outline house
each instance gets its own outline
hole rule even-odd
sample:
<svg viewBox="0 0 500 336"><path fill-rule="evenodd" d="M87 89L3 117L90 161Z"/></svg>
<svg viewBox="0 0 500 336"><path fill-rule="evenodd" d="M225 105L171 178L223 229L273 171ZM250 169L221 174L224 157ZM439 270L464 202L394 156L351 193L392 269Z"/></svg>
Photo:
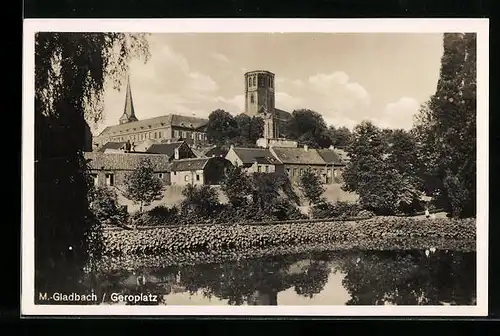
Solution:
<svg viewBox="0 0 500 336"><path fill-rule="evenodd" d="M331 147L327 149L317 149L318 154L322 157L326 164L327 165L325 179L327 184L334 183L340 183L342 179L342 171L345 166L345 163L334 149Z"/></svg>
<svg viewBox="0 0 500 336"><path fill-rule="evenodd" d="M192 147L192 149L196 156L201 158L208 157L225 157L228 151L228 150L225 149L221 147L217 146L213 145L215 146L204 147L200 147L196 146L197 147Z"/></svg>
<svg viewBox="0 0 500 336"><path fill-rule="evenodd" d="M129 144L130 146L130 144L125 141L123 142L108 142L104 144L96 149L97 152L106 153L121 153L126 151L127 149L130 150Z"/></svg>
<svg viewBox="0 0 500 336"><path fill-rule="evenodd" d="M151 145L146 151L146 153L157 154L161 154L166 155L169 159L169 161L182 159L195 158L196 156L192 149L190 147L185 141L178 141L180 142L157 143Z"/></svg>
<svg viewBox="0 0 500 336"><path fill-rule="evenodd" d="M313 150L306 145L302 148L282 147L270 147L269 150L274 156L278 160L283 164L283 169L289 177L292 182L298 182L302 174L307 170L314 170L322 179L322 183L327 183L327 177L329 166L315 148Z"/></svg>
<svg viewBox="0 0 500 336"><path fill-rule="evenodd" d="M170 166L168 158L164 155L160 154L128 153L114 153L92 152L83 153L87 161L90 173L94 180L94 185L99 186L105 186L114 187L121 189L124 185L127 175L132 172L141 165L144 159L149 159L153 166L154 172L159 179L165 184L170 184Z"/></svg>
<svg viewBox="0 0 500 336"><path fill-rule="evenodd" d="M254 173L258 172L269 173L283 171L282 169L283 165L274 155L269 149L263 148L242 148L231 146L225 158L235 166L241 167L245 171L249 173Z"/></svg>
<svg viewBox="0 0 500 336"><path fill-rule="evenodd" d="M173 160L171 166L171 172L170 177L172 185L186 185L190 184L195 185L215 185L220 184L221 180L225 178L227 172L231 167L231 163L223 157L211 157L209 158L191 158L187 159Z"/></svg>

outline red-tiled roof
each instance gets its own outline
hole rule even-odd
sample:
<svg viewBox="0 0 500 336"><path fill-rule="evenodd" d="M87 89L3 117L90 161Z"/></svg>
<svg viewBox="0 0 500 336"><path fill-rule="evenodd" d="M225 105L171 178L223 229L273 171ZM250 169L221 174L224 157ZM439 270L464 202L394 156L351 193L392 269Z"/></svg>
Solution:
<svg viewBox="0 0 500 336"><path fill-rule="evenodd" d="M110 153L88 152L83 154L88 161L89 168L95 170L133 170L140 166L144 159L149 159L153 166L155 172L166 172L171 170L167 155L157 154L131 153Z"/></svg>

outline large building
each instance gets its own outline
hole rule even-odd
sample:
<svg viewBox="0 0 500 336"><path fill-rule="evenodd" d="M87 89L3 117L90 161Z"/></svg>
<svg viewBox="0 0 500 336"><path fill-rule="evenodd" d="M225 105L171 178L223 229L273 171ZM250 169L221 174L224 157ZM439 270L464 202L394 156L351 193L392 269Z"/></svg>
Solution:
<svg viewBox="0 0 500 336"><path fill-rule="evenodd" d="M275 76L272 72L261 70L257 70L245 73L245 114L252 116L260 116L264 121L264 127L263 138L265 141L258 144L264 148L266 143L272 140L275 142L279 139L284 139L283 126L291 117L291 113L275 108Z"/></svg>
<svg viewBox="0 0 500 336"><path fill-rule="evenodd" d="M173 114L156 117L142 120L138 120L135 111L132 97L132 93L129 79L128 78L123 116L120 117L118 125L106 127L100 134L93 139L94 149L97 149L109 142L125 142L129 141L133 146L138 146L143 142L149 140L165 141L174 140L184 140L190 144L197 144L201 145L207 142L206 127L208 120L206 119Z"/></svg>

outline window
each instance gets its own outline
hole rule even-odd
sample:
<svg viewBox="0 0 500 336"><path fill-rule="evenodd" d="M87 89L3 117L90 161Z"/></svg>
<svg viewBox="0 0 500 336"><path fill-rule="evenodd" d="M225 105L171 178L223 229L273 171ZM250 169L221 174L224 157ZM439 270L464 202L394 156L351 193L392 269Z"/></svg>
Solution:
<svg viewBox="0 0 500 336"><path fill-rule="evenodd" d="M195 133L192 133L191 136L192 139L195 139L196 135Z"/></svg>
<svg viewBox="0 0 500 336"><path fill-rule="evenodd" d="M250 76L248 79L248 86L251 87L252 85L252 79Z"/></svg>
<svg viewBox="0 0 500 336"><path fill-rule="evenodd" d="M339 171L335 170L332 172L334 173L334 177L337 178L338 176L338 172Z"/></svg>
<svg viewBox="0 0 500 336"><path fill-rule="evenodd" d="M293 171L292 176L296 176L297 174L297 169L295 168L293 168Z"/></svg>
<svg viewBox="0 0 500 336"><path fill-rule="evenodd" d="M174 171L173 174L176 175L176 171Z"/></svg>
<svg viewBox="0 0 500 336"><path fill-rule="evenodd" d="M158 133L158 138L161 138L162 137L162 133L160 130Z"/></svg>
<svg viewBox="0 0 500 336"><path fill-rule="evenodd" d="M266 165L265 168L265 172L268 173L269 173L269 166Z"/></svg>
<svg viewBox="0 0 500 336"><path fill-rule="evenodd" d="M198 173L196 176L196 181L200 181L200 176Z"/></svg>
<svg viewBox="0 0 500 336"><path fill-rule="evenodd" d="M252 93L250 96L250 103L252 103L253 105L254 101L254 96Z"/></svg>
<svg viewBox="0 0 500 336"><path fill-rule="evenodd" d="M94 185L97 186L98 184L98 175L96 174L91 174L91 175L93 179Z"/></svg>
<svg viewBox="0 0 500 336"><path fill-rule="evenodd" d="M253 86L256 86L256 78L254 75L253 80Z"/></svg>
<svg viewBox="0 0 500 336"><path fill-rule="evenodd" d="M182 131L182 138L185 139L186 137L186 132L184 131Z"/></svg>
<svg viewBox="0 0 500 336"><path fill-rule="evenodd" d="M330 176L331 174L331 170L329 169L327 169L327 176Z"/></svg>
<svg viewBox="0 0 500 336"><path fill-rule="evenodd" d="M108 174L104 175L106 176L106 185L109 186L114 186L114 174Z"/></svg>
<svg viewBox="0 0 500 336"><path fill-rule="evenodd" d="M303 169L301 168L300 167L299 176L302 176L303 174Z"/></svg>
<svg viewBox="0 0 500 336"><path fill-rule="evenodd" d="M198 136L199 140L203 140L203 134L199 133L201 134L198 134Z"/></svg>
<svg viewBox="0 0 500 336"><path fill-rule="evenodd" d="M258 166L257 169L257 170L260 174L261 170L261 166Z"/></svg>
<svg viewBox="0 0 500 336"><path fill-rule="evenodd" d="M290 168L288 168L286 169L287 175L291 176L290 175L291 173Z"/></svg>
<svg viewBox="0 0 500 336"><path fill-rule="evenodd" d="M158 177L159 179L163 179L164 175L163 177L163 173L158 173Z"/></svg>
<svg viewBox="0 0 500 336"><path fill-rule="evenodd" d="M187 174L184 179L187 183L189 181L189 177Z"/></svg>
<svg viewBox="0 0 500 336"><path fill-rule="evenodd" d="M154 137L156 140L157 136L157 132L154 132Z"/></svg>
<svg viewBox="0 0 500 336"><path fill-rule="evenodd" d="M179 137L179 131L178 130L174 130L174 137L177 138Z"/></svg>

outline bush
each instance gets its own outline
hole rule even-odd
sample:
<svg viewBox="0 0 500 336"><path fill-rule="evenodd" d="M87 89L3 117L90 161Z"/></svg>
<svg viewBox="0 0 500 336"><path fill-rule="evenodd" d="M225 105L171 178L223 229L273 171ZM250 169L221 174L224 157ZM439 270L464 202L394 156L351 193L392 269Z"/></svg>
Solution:
<svg viewBox="0 0 500 336"><path fill-rule="evenodd" d="M129 219L129 215L125 208L118 204L116 192L110 188L102 187L96 187L91 194L91 199L90 208L97 220L104 225L123 225L127 223Z"/></svg>
<svg viewBox="0 0 500 336"><path fill-rule="evenodd" d="M357 217L362 218L371 218L376 216L374 212L367 210L361 210L357 215Z"/></svg>
<svg viewBox="0 0 500 336"><path fill-rule="evenodd" d="M352 203L343 201L339 201L333 204L330 203L324 200L311 208L311 213L312 217L316 219L327 218L343 218L356 217L362 209L358 203Z"/></svg>
<svg viewBox="0 0 500 336"><path fill-rule="evenodd" d="M150 226L173 225L178 224L178 215L179 211L177 207L169 208L165 206L158 206L146 212L140 212L134 213L131 217L131 221L133 225L138 226Z"/></svg>

